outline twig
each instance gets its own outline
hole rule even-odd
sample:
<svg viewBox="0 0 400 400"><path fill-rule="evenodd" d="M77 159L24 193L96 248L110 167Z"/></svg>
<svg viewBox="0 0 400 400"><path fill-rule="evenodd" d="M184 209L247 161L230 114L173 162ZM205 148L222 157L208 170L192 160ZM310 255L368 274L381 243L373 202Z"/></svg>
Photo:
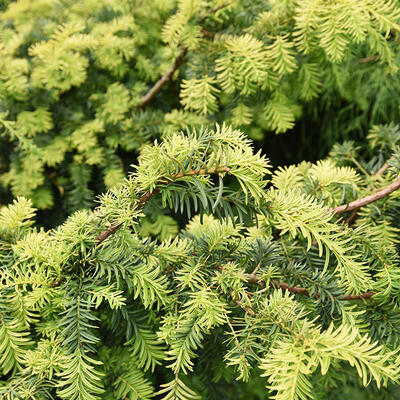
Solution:
<svg viewBox="0 0 400 400"><path fill-rule="evenodd" d="M359 208L358 208L356 209L355 209L349 217L345 220L345 224L349 225L349 226L353 223L356 218L358 214Z"/></svg>
<svg viewBox="0 0 400 400"><path fill-rule="evenodd" d="M143 208L144 206L151 198L159 193L161 189L161 186L164 186L180 178L199 175L209 175L223 173L230 173L230 168L226 166L222 166L224 167L206 169L202 168L198 170L192 170L185 172L180 172L174 175L170 178L164 178L160 180L154 190L145 192L136 203L133 208L134 211L137 211ZM110 236L116 232L122 225L121 223L119 224L113 223L104 231L99 234L96 239L97 245L101 244L105 240Z"/></svg>
<svg viewBox="0 0 400 400"><path fill-rule="evenodd" d="M255 314L255 312L250 308L244 305L243 304L241 301L235 298L233 293L230 289L229 292L229 293L234 302L247 313L254 316Z"/></svg>
<svg viewBox="0 0 400 400"><path fill-rule="evenodd" d="M152 192L148 191L141 197L133 208L134 211L140 210L152 197L159 193L160 189L159 187L156 187ZM110 236L116 232L123 224L121 223L119 224L111 224L108 229L100 233L96 239L98 245L108 238Z"/></svg>
<svg viewBox="0 0 400 400"><path fill-rule="evenodd" d="M270 282L275 288L279 288L283 290L287 290L293 293L310 297L310 294L307 288L296 286L291 286L286 283L281 281L274 280ZM365 293L356 295L346 295L342 297L337 297L337 300L344 301L356 300L365 299L369 299L377 293L370 291ZM245 277L248 283L252 283L256 284L260 283L261 279L260 277L254 274L244 274ZM319 299L320 295L318 292L315 297Z"/></svg>
<svg viewBox="0 0 400 400"><path fill-rule="evenodd" d="M368 62L377 60L379 57L379 55L372 55L374 56L364 57L366 58L361 58L356 61L359 63L368 63Z"/></svg>
<svg viewBox="0 0 400 400"><path fill-rule="evenodd" d="M385 173L386 169L390 166L389 165L386 161L382 166L375 174L376 175L381 175L384 171Z"/></svg>
<svg viewBox="0 0 400 400"><path fill-rule="evenodd" d="M374 295L377 293L371 291L363 294L355 295L348 295L337 299L342 300L354 300L365 299L369 299Z"/></svg>
<svg viewBox="0 0 400 400"><path fill-rule="evenodd" d="M286 283L281 281L273 280L271 282L273 287L284 289L282 290L287 290L291 292L307 296L311 296L306 288L294 286L294 287L290 286ZM252 273L250 274L244 274L245 277L248 283L253 283L257 284L260 283L261 279L257 274Z"/></svg>
<svg viewBox="0 0 400 400"><path fill-rule="evenodd" d="M256 274L260 268L261 266L261 260L254 269L251 274L253 275L257 275Z"/></svg>
<svg viewBox="0 0 400 400"><path fill-rule="evenodd" d="M198 22L200 24L205 21L208 16L215 13L220 10L227 7L232 4L236 2L234 1L229 1L229 2L221 4L212 8L208 10L207 11L205 14Z"/></svg>
<svg viewBox="0 0 400 400"><path fill-rule="evenodd" d="M347 225L351 225L354 221L356 218L358 214L359 208L356 208L352 213L345 221L345 222ZM375 176L377 176L383 174L389 166L389 165L386 161L382 166L374 175Z"/></svg>
<svg viewBox="0 0 400 400"><path fill-rule="evenodd" d="M272 282L275 287L280 288L283 290L287 290L291 292L309 297L310 297L309 291L305 288L296 286L290 286L286 283L284 282L273 280Z"/></svg>
<svg viewBox="0 0 400 400"><path fill-rule="evenodd" d="M258 276L254 274L244 274L244 276L248 283L253 283L258 284L260 282L261 278Z"/></svg>
<svg viewBox="0 0 400 400"><path fill-rule="evenodd" d="M341 213L355 210L383 198L400 188L400 175L396 180L386 187L380 190L373 194L346 204L339 206L328 210L336 215Z"/></svg>
<svg viewBox="0 0 400 400"><path fill-rule="evenodd" d="M108 238L110 236L116 232L122 225L123 224L111 224L108 229L102 232L98 235L96 239L97 245L98 245Z"/></svg>
<svg viewBox="0 0 400 400"><path fill-rule="evenodd" d="M179 53L175 60L173 65L169 69L155 84L146 94L142 97L136 107L142 107L152 100L152 99L162 88L166 84L173 74L179 67L183 62L185 56L187 52L187 48L183 48Z"/></svg>

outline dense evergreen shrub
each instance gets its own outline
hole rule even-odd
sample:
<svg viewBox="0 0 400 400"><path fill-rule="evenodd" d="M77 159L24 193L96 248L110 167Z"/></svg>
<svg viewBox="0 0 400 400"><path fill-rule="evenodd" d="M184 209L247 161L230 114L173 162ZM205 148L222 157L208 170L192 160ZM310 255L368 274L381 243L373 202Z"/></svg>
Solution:
<svg viewBox="0 0 400 400"><path fill-rule="evenodd" d="M333 140L366 131L372 122L398 121L398 40L400 8L396 0L258 0L254 1L190 0L119 1L115 0L21 0L0 2L0 204L0 298L0 399L164 399L168 400L221 399L333 400L343 398L385 400L400 397L400 307L399 245L400 129L396 124L374 126L368 133L368 145L347 141L333 147L327 158L274 169L267 157L280 160L266 134L263 153L253 149L251 139L263 140L265 133L295 131L313 158L326 152ZM321 129L307 128L314 118ZM294 151L304 154L297 141ZM124 178L133 162L134 172Z"/></svg>
<svg viewBox="0 0 400 400"><path fill-rule="evenodd" d="M323 121L321 147L335 139L339 121L341 129L365 128L369 121L386 117L397 118L396 90L383 89L397 87L397 63L396 54L399 8L395 0L368 0L361 2L353 0L292 0L222 1L164 0L123 2L116 0L21 0L12 2L0 16L0 144L2 151L0 159L0 193L4 199L11 200L11 195L29 197L38 209L56 208L62 220L69 212L93 205L94 195L121 182L138 149L153 137L166 136L178 129L225 121L236 127L242 127L252 138L261 139L266 131L283 132L292 128L305 109L307 119L316 112ZM351 109L331 118L329 110L340 109L344 99ZM46 225L54 225L57 216L53 213ZM371 82L379 88L382 95L376 97ZM369 112L371 117L359 122Z"/></svg>
<svg viewBox="0 0 400 400"><path fill-rule="evenodd" d="M360 388L363 398L383 386L374 398L394 398L398 396L400 330L399 319L400 281L398 251L399 236L400 130L396 125L376 127L369 134L369 145L374 157L362 158L367 152L348 142L334 147L330 157L315 164L305 162L272 172L267 157L253 151L250 141L242 132L218 124L215 129L172 134L163 141L144 147L134 172L119 187L104 193L95 211L79 210L57 228L47 232L34 226L35 211L30 200L21 197L0 211L0 364L3 380L0 392L3 399L148 399L154 396L165 399L266 398L268 391L275 400L344 398L352 386L372 385L372 392ZM163 206L187 215L190 221L176 237L162 242L141 236L140 223L158 198Z"/></svg>

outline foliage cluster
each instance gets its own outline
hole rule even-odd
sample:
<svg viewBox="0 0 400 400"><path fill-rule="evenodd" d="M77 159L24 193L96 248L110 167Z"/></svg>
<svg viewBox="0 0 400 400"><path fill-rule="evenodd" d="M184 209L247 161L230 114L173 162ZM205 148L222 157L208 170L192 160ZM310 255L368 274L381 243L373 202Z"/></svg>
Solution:
<svg viewBox="0 0 400 400"><path fill-rule="evenodd" d="M339 122L342 129L365 128L359 116L372 115L367 120L397 118L396 88L397 68L396 51L400 12L396 0L370 0L361 2L353 0L281 0L233 1L211 0L156 0L152 1L84 0L20 0L10 3L7 9L0 13L0 145L3 151L0 160L0 184L2 197L25 196L39 209L51 209L57 203L61 221L72 211L92 206L95 195L122 182L127 167L141 147L153 137L167 136L177 129L205 125L211 121L226 122L237 128L242 126L252 138L261 139L266 131L283 132L292 128L302 113L320 115L346 101L351 106L337 117L331 119L333 127L322 117L326 131L325 142L330 142ZM382 95L374 97L371 80ZM154 96L162 88L162 95ZM321 95L323 102L315 101Z"/></svg>
<svg viewBox="0 0 400 400"><path fill-rule="evenodd" d="M376 127L369 134L369 145L375 156L364 161L360 148L350 141L335 147L329 158L314 164L305 162L272 172L267 158L252 149L251 143L242 132L218 124L215 129L172 134L162 141L144 147L134 172L119 186L102 195L99 206L94 211L78 210L56 229L47 232L34 226L35 211L30 200L21 197L0 211L0 367L4 378L0 391L3 399L151 399L185 400L201 398L239 398L244 386L247 398L257 398L255 386L236 383L263 380L275 400L343 398L343 384L384 386L381 395L398 393L400 335L399 326L400 284L398 250L400 223L399 193L392 188L399 185L400 128L395 125ZM140 224L158 198L164 206L187 215L190 221L174 239L159 241L141 236ZM376 202L367 201L357 215L342 212L339 205L349 203L349 209L374 192Z"/></svg>

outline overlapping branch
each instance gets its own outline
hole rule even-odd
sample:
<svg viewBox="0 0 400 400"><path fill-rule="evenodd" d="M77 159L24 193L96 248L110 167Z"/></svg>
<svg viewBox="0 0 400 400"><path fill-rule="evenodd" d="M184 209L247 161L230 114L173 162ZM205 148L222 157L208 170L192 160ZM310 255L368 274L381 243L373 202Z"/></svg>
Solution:
<svg viewBox="0 0 400 400"><path fill-rule="evenodd" d="M376 175L380 175L384 173L389 167L389 166L388 162L385 162L382 166L375 174Z"/></svg>

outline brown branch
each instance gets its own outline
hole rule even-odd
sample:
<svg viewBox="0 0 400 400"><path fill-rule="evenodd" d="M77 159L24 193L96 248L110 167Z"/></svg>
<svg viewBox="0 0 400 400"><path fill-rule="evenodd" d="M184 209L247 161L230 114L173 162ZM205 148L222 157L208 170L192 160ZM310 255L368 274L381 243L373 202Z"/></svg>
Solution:
<svg viewBox="0 0 400 400"><path fill-rule="evenodd" d="M352 213L345 221L345 224L350 225L352 224L357 217L359 209L360 208L356 208ZM377 176L383 174L389 166L389 165L386 161L382 166L374 175L375 176ZM376 192L375 190L374 193Z"/></svg>
<svg viewBox="0 0 400 400"><path fill-rule="evenodd" d="M96 239L97 245L98 245L108 238L110 236L116 232L122 225L123 224L111 224L108 229L102 232L98 235Z"/></svg>
<svg viewBox="0 0 400 400"><path fill-rule="evenodd" d="M386 161L382 166L374 175L381 175L384 171L385 173L386 169L390 166L389 165Z"/></svg>
<svg viewBox="0 0 400 400"><path fill-rule="evenodd" d="M369 299L374 295L377 293L371 291L363 294L355 295L347 295L343 297L339 298L339 300L354 300L365 299Z"/></svg>
<svg viewBox="0 0 400 400"><path fill-rule="evenodd" d="M361 58L356 61L359 63L367 63L371 61L376 61L379 57L379 55L372 55L374 56L364 57L366 58Z"/></svg>
<svg viewBox="0 0 400 400"><path fill-rule="evenodd" d="M243 304L241 301L235 298L233 293L230 289L229 293L234 302L247 313L254 316L255 314L255 312L250 308L244 305Z"/></svg>
<svg viewBox="0 0 400 400"><path fill-rule="evenodd" d="M355 209L349 217L345 220L345 224L349 225L350 226L354 221L357 217L359 209L358 207L357 209Z"/></svg>
<svg viewBox="0 0 400 400"><path fill-rule="evenodd" d="M288 290L288 291L302 295L308 296L309 297L310 295L307 289L302 287L292 286L290 286L286 283L281 281L273 280L272 281L271 280L272 284L271 286L273 286L277 288L281 288L283 290ZM261 278L255 274L251 273L252 274L246 274L244 275L247 281L247 282L256 284L260 282Z"/></svg>
<svg viewBox="0 0 400 400"><path fill-rule="evenodd" d="M310 297L309 291L305 288L296 286L290 286L286 283L284 282L273 280L273 285L278 288L280 288L283 290L287 290L293 293Z"/></svg>
<svg viewBox="0 0 400 400"><path fill-rule="evenodd" d="M346 204L328 210L336 215L344 212L351 211L355 210L378 200L387 196L396 190L400 188L400 175L396 180L386 187L374 193L373 194Z"/></svg>
<svg viewBox="0 0 400 400"><path fill-rule="evenodd" d="M251 274L252 275L256 275L256 274L260 268L261 266L261 260L254 269Z"/></svg>
<svg viewBox="0 0 400 400"><path fill-rule="evenodd" d="M258 276L254 274L244 274L244 276L246 280L248 283L252 283L256 284L260 282L261 278Z"/></svg>
<svg viewBox="0 0 400 400"><path fill-rule="evenodd" d="M232 4L236 2L234 1L229 1L229 2L221 4L212 8L208 10L207 11L205 14L198 22L200 24L206 20L209 15L213 14L222 9L227 7Z"/></svg>
<svg viewBox="0 0 400 400"><path fill-rule="evenodd" d="M111 224L108 229L102 232L98 235L96 239L97 245L98 245L108 238L110 236L116 232L122 225L122 223L118 224ZM159 193L160 189L159 187L156 187L152 192L148 191L140 198L136 204L133 209L135 211L139 210L154 196Z"/></svg>
<svg viewBox="0 0 400 400"><path fill-rule="evenodd" d="M223 173L230 173L230 168L225 166L223 167L206 169L202 168L198 170L192 170L185 172L180 172L174 175L170 178L165 178L159 181L157 185L153 191L148 191L143 195L142 195L133 208L134 211L137 211L143 208L144 206L151 198L159 193L161 189L161 186L164 186L180 178L199 175L209 175ZM107 229L99 234L96 239L97 245L101 244L105 240L110 236L116 232L123 224L114 224L116 223L110 225Z"/></svg>
<svg viewBox="0 0 400 400"><path fill-rule="evenodd" d="M164 74L149 90L145 95L143 95L136 106L138 108L143 107L149 103L157 93L159 93L163 86L169 81L171 77L183 62L185 56L187 52L187 48L182 48L180 51L173 64ZM215 7L207 11L203 17L199 19L198 23L201 24L206 20L208 16L215 13L221 9L225 8L233 3L233 1L225 3Z"/></svg>
<svg viewBox="0 0 400 400"><path fill-rule="evenodd" d="M174 62L174 63L146 94L142 97L136 107L142 107L149 103L152 99L162 88L169 80L173 74L179 67L183 62L185 56L187 52L187 48L183 48L179 53Z"/></svg>
<svg viewBox="0 0 400 400"><path fill-rule="evenodd" d="M295 286L291 286L286 283L281 281L273 280L271 286L274 286L275 288L279 288L283 290L287 290L293 293L310 297L310 293L306 288L302 287ZM341 301L345 301L365 299L369 299L377 293L371 291L362 294L354 295L346 295L342 297L337 297L337 299ZM260 277L254 274L244 274L245 277L248 283L252 283L256 284L260 283L261 279ZM318 292L315 297L319 299L320 295Z"/></svg>

